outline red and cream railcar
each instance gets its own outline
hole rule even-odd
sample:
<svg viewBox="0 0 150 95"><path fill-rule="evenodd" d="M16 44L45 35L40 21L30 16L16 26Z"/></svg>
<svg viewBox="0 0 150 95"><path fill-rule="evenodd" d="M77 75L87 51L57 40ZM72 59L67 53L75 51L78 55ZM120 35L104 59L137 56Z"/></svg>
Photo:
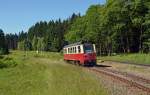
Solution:
<svg viewBox="0 0 150 95"><path fill-rule="evenodd" d="M78 42L78 43L71 44L66 46L63 48L64 56L64 60L67 61L73 61L81 65L95 65L96 63L96 53L95 44L87 43Z"/></svg>

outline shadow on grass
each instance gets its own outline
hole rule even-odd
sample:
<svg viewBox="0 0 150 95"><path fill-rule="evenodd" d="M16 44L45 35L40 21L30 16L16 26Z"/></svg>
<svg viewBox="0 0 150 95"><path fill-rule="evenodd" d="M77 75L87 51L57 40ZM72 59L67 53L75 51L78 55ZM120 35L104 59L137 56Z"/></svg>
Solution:
<svg viewBox="0 0 150 95"><path fill-rule="evenodd" d="M105 65L100 65L96 64L95 67L111 67L113 66Z"/></svg>
<svg viewBox="0 0 150 95"><path fill-rule="evenodd" d="M103 67L101 68L107 67L111 67L113 66L104 65L92 64L90 65L86 65L83 67Z"/></svg>
<svg viewBox="0 0 150 95"><path fill-rule="evenodd" d="M0 63L0 69L7 68L8 66L6 64Z"/></svg>

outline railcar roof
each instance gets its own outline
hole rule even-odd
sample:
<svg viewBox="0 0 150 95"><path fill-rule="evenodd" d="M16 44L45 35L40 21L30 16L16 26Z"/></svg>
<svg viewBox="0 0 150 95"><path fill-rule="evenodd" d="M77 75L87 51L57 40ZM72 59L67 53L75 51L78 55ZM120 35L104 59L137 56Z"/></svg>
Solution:
<svg viewBox="0 0 150 95"><path fill-rule="evenodd" d="M73 46L80 45L84 43L82 42L78 42L76 43L70 44L63 47L65 48Z"/></svg>
<svg viewBox="0 0 150 95"><path fill-rule="evenodd" d="M71 44L70 44L63 47L65 48L78 45L85 44L87 43L88 45L88 42L79 42ZM91 44L90 42L89 44Z"/></svg>

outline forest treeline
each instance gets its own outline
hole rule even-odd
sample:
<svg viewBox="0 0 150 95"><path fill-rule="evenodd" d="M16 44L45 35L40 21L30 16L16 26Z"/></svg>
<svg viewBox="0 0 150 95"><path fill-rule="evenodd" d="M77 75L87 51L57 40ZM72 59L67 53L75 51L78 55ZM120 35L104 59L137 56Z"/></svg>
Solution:
<svg viewBox="0 0 150 95"><path fill-rule="evenodd" d="M63 46L69 43L72 43L80 41L86 41L95 43L97 48L97 53L100 55L110 55L113 53L138 53L136 52L146 53L150 52L150 1L148 0L107 0L105 4L101 5L93 5L89 7L85 15L81 16L80 14L73 14L72 16L65 20L61 20L61 19L54 21L52 20L48 22L44 21L42 21L38 22L29 29L28 32L20 32L19 35L13 34L7 34L5 37L8 49L12 49L29 50L53 51L61 51Z"/></svg>

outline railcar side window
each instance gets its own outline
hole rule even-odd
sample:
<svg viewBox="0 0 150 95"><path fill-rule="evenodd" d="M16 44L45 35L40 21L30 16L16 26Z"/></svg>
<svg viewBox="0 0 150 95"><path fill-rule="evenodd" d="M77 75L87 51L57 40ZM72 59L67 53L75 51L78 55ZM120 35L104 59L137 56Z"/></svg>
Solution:
<svg viewBox="0 0 150 95"><path fill-rule="evenodd" d="M75 52L75 46L74 48L74 54Z"/></svg>
<svg viewBox="0 0 150 95"><path fill-rule="evenodd" d="M72 52L72 47L71 49L71 54Z"/></svg>
<svg viewBox="0 0 150 95"><path fill-rule="evenodd" d="M65 49L65 53L67 54L67 49Z"/></svg>
<svg viewBox="0 0 150 95"><path fill-rule="evenodd" d="M73 51L74 54L74 46L72 51Z"/></svg>
<svg viewBox="0 0 150 95"><path fill-rule="evenodd" d="M80 46L78 46L78 47L78 51L80 54L81 50Z"/></svg>
<svg viewBox="0 0 150 95"><path fill-rule="evenodd" d="M69 53L71 53L71 48L69 48Z"/></svg>
<svg viewBox="0 0 150 95"><path fill-rule="evenodd" d="M76 46L75 48L75 54L76 52Z"/></svg>
<svg viewBox="0 0 150 95"><path fill-rule="evenodd" d="M70 48L68 48L68 53L70 53Z"/></svg>

